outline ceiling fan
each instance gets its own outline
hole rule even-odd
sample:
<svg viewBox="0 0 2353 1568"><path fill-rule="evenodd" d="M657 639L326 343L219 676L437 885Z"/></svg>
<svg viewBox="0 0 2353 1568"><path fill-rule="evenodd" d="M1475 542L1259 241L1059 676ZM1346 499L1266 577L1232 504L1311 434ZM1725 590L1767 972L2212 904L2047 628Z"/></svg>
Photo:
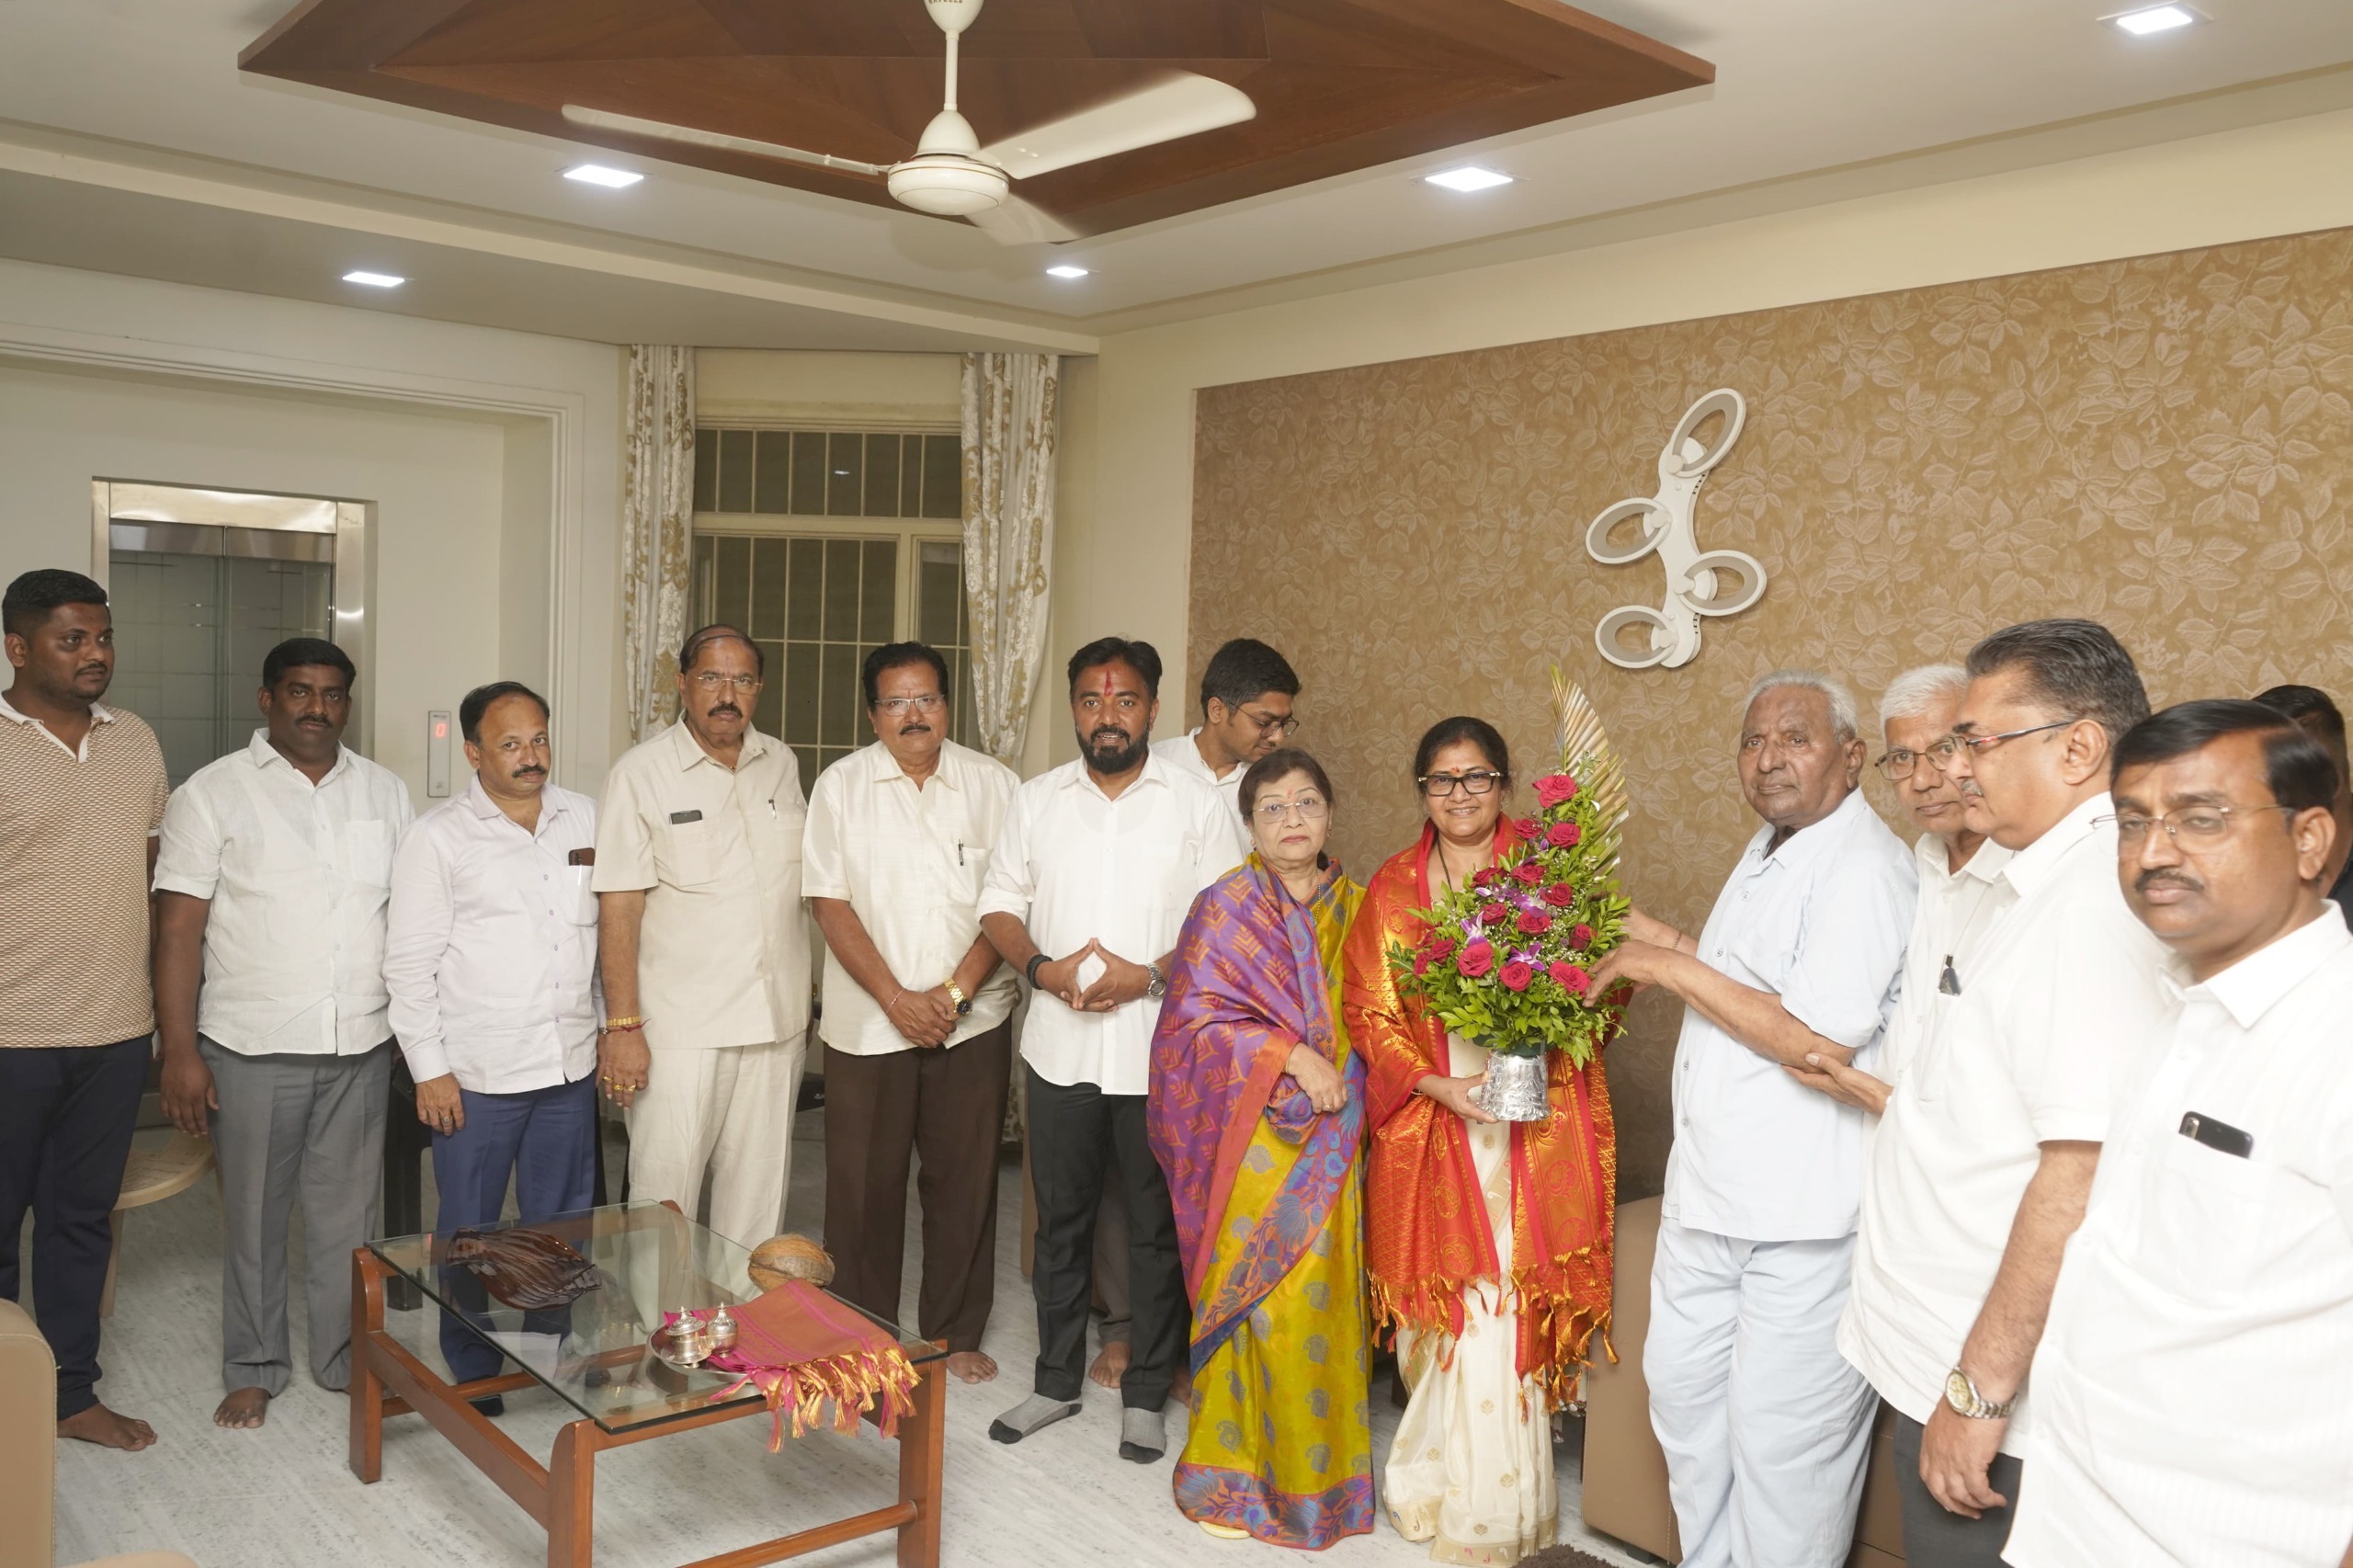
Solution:
<svg viewBox="0 0 2353 1568"><path fill-rule="evenodd" d="M1051 214L1010 193L1009 182L1245 121L1256 114L1252 99L1229 83L1182 72L1112 101L1086 108L984 146L956 106L959 38L978 17L984 0L923 0L926 9L946 38L944 108L926 127L914 155L892 165L878 165L572 104L562 107L566 120L596 129L710 147L882 178L892 197L911 209L940 216L964 217L1004 244L1051 243L1081 237Z"/></svg>

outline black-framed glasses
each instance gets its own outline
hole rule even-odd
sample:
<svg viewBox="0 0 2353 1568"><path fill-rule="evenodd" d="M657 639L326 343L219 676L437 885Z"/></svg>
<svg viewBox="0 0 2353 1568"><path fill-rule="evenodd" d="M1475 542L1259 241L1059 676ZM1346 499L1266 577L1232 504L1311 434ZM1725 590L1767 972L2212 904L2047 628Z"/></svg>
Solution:
<svg viewBox="0 0 2353 1568"><path fill-rule="evenodd" d="M2195 806L2166 813L2119 812L2094 819L2096 824L2114 824L2122 845L2137 845L2144 841L2153 828L2161 828L2177 843L2213 843L2228 835L2234 816L2270 811L2296 812L2299 808L2276 803L2258 806Z"/></svg>
<svg viewBox="0 0 2353 1568"><path fill-rule="evenodd" d="M1919 751L1900 747L1892 747L1875 761L1874 766L1890 783L1900 782L1911 778L1921 763L1926 762L1932 770L1941 774L1945 762L1949 761L1956 748L1949 744L1953 737L1946 736L1925 750Z"/></svg>
<svg viewBox="0 0 2353 1568"><path fill-rule="evenodd" d="M1290 801L1272 801L1261 802L1254 808L1253 815L1259 824L1270 828L1276 826L1295 812L1303 823L1312 824L1324 820L1329 812L1328 802L1319 796L1308 795Z"/></svg>
<svg viewBox="0 0 2353 1568"><path fill-rule="evenodd" d="M1927 752L1940 768L1947 764L1961 747L1967 746L1973 754L1982 752L1998 744L2039 733L2070 726L2078 721L2073 717L2008 732L1985 734L1969 734L1954 733L1941 739Z"/></svg>
<svg viewBox="0 0 2353 1568"><path fill-rule="evenodd" d="M1483 796L1493 791L1503 779L1503 774L1491 770L1472 770L1459 774L1437 773L1418 778L1417 782L1426 796L1435 799L1446 798L1455 793L1458 788L1470 796Z"/></svg>
<svg viewBox="0 0 2353 1568"><path fill-rule="evenodd" d="M1262 735L1271 734L1286 740L1299 729L1301 721L1294 717L1262 717L1245 709L1237 710L1242 718L1255 726Z"/></svg>

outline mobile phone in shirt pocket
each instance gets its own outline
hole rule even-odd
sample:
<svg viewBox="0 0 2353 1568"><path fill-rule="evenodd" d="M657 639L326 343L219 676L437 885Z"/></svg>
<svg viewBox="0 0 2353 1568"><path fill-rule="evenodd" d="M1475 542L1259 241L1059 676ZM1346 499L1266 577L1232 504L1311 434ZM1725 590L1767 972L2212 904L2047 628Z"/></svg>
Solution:
<svg viewBox="0 0 2353 1568"><path fill-rule="evenodd" d="M2302 1180L2294 1173L2243 1156L2223 1153L2168 1131L2156 1138L2143 1191L2143 1204L2136 1236L2136 1260L2153 1282L2188 1300L2209 1300L2242 1291L2248 1273L2266 1245L2266 1231L2279 1210L2280 1184Z"/></svg>
<svg viewBox="0 0 2353 1568"><path fill-rule="evenodd" d="M656 871L661 881L680 887L699 887L716 881L720 872L721 848L715 825L697 812L690 820L679 821L676 816L660 827L655 839Z"/></svg>
<svg viewBox="0 0 2353 1568"><path fill-rule="evenodd" d="M357 883L381 887L389 885L393 848L392 824L381 820L357 820L345 824L345 837L349 874Z"/></svg>

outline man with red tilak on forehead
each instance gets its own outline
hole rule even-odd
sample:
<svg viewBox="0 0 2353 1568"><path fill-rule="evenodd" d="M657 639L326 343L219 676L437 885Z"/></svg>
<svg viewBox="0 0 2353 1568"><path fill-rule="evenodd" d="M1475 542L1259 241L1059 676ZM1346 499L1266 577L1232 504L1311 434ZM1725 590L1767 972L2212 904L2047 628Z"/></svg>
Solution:
<svg viewBox="0 0 2353 1568"><path fill-rule="evenodd" d="M1022 784L1006 813L978 907L984 935L1034 992L1021 1043L1038 1221L1033 1273L1040 1343L1033 1395L992 1424L993 1438L1015 1443L1077 1412L1083 1386L1094 1226L1110 1157L1128 1204L1132 1356L1122 1378L1121 1457L1149 1464L1165 1452L1163 1409L1188 1338L1188 1312L1169 1195L1144 1127L1151 1040L1179 929L1196 894L1245 858L1239 817L1211 786L1176 769L1149 747L1162 661L1149 643L1105 637L1073 654L1067 673L1080 758Z"/></svg>

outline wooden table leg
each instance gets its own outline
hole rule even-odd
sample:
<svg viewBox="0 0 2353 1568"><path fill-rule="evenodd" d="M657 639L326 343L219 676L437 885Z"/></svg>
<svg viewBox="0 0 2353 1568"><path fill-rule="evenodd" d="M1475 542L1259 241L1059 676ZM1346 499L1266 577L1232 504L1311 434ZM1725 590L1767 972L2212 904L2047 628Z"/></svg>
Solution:
<svg viewBox="0 0 2353 1568"><path fill-rule="evenodd" d="M384 1327L384 1269L370 1250L364 1246L354 1250L353 1262L352 1337L350 1354L348 1464L362 1483L373 1483L381 1478L384 1391L374 1362L372 1336Z"/></svg>
<svg viewBox="0 0 2353 1568"><path fill-rule="evenodd" d="M594 1464L601 1433L593 1420L584 1419L570 1423L559 1430L549 1467L547 1523L549 1568L591 1568L593 1554Z"/></svg>
<svg viewBox="0 0 2353 1568"><path fill-rule="evenodd" d="M913 1410L899 1422L900 1468L900 1502L915 1506L915 1516L897 1530L897 1562L900 1568L938 1568L941 1534L941 1493L944 1452L945 1399L944 1358L924 1363L913 1398Z"/></svg>

